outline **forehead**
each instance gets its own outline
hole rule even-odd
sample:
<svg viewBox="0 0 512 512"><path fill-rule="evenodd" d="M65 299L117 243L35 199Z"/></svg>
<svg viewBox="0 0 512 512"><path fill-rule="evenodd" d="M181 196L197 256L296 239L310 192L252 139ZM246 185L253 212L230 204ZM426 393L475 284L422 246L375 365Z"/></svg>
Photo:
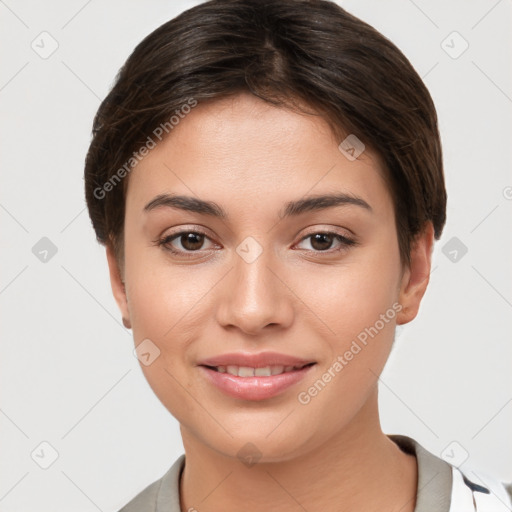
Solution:
<svg viewBox="0 0 512 512"><path fill-rule="evenodd" d="M181 117L168 136L153 149L138 163L130 174L127 197L127 210L131 204L141 208L156 195L164 193L178 193L247 204L270 204L273 197L277 205L284 197L295 198L300 195L339 191L364 197L372 206L387 208L391 200L376 155L367 148L356 160L349 160L338 148L340 143L325 120L318 115L304 114L273 106L250 94L241 95L200 104Z"/></svg>

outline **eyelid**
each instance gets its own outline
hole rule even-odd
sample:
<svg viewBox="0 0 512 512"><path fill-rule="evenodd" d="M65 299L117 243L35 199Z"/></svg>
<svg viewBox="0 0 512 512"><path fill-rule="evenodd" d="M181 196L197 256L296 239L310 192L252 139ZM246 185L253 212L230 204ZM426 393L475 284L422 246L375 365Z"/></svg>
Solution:
<svg viewBox="0 0 512 512"><path fill-rule="evenodd" d="M339 226L329 225L321 225L315 224L307 227L305 233L301 235L300 241L309 236L320 233L333 235L342 237L343 238L349 240L357 241L357 235L351 230L347 228L343 228Z"/></svg>
<svg viewBox="0 0 512 512"><path fill-rule="evenodd" d="M318 233L324 233L335 234L343 237L348 239L352 238L356 239L357 237L355 233L351 230L347 228L343 227L325 224L325 225L314 224L314 225L306 227L306 233L303 237Z"/></svg>
<svg viewBox="0 0 512 512"><path fill-rule="evenodd" d="M171 242L179 238L183 235L191 233L199 235L202 235L210 241L214 245L220 245L214 242L207 232L200 228L194 227L195 228L180 227L177 231L168 233L164 235L160 235L157 239L153 241L154 244L164 246L164 247ZM194 252L198 253L204 249L196 251L185 251L175 250L182 254L193 254Z"/></svg>
<svg viewBox="0 0 512 512"><path fill-rule="evenodd" d="M168 233L159 235L154 242L156 243L161 240L167 238L173 237L179 235L189 233L195 233L203 235L210 239L212 238L209 233L208 230L200 225L180 225L173 230L173 228L166 229L163 233Z"/></svg>
<svg viewBox="0 0 512 512"><path fill-rule="evenodd" d="M340 246L336 248L330 248L323 251L310 249L302 249L308 252L320 255L324 254L327 255L331 255L335 253L341 252L359 244L358 240L350 235L350 237L332 230L324 229L318 229L304 235L294 246L300 243L316 234L323 234L331 236L339 242Z"/></svg>

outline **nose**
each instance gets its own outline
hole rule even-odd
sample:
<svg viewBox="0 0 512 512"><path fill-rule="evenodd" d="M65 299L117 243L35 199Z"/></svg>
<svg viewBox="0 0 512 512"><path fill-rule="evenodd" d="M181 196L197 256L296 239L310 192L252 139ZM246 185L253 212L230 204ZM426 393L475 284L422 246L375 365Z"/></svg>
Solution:
<svg viewBox="0 0 512 512"><path fill-rule="evenodd" d="M237 253L234 254L233 263L233 268L223 281L217 309L217 320L223 328L237 328L244 333L250 335L262 334L271 329L277 329L289 327L293 321L293 295L286 285L286 281L269 250L264 250L255 260L241 256Z"/></svg>

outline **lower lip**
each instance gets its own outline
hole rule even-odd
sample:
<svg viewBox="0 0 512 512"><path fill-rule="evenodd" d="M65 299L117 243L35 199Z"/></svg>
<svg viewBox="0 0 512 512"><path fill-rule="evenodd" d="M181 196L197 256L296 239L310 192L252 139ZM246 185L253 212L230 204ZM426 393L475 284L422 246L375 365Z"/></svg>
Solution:
<svg viewBox="0 0 512 512"><path fill-rule="evenodd" d="M311 365L298 370L295 370L277 375L269 376L245 377L239 377L226 373L222 373L204 366L199 367L207 379L218 388L226 394L232 397L244 400L264 400L275 396L303 379L315 365Z"/></svg>

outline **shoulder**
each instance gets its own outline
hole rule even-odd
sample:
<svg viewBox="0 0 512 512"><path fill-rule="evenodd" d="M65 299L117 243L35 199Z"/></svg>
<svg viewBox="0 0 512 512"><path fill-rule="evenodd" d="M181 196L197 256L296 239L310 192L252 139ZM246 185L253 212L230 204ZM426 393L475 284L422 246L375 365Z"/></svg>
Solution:
<svg viewBox="0 0 512 512"><path fill-rule="evenodd" d="M467 464L459 468L427 450L416 440L408 436L391 434L387 436L396 443L404 452L415 455L417 460L418 474L417 506L414 512L424 512L433 510L444 512L461 509L498 512L512 510L512 483L501 482L479 469ZM461 498L466 500L463 507L459 507Z"/></svg>
<svg viewBox="0 0 512 512"><path fill-rule="evenodd" d="M445 461L424 448L418 441L406 435L394 434L388 434L388 437L403 451L408 454L415 456L417 463L418 478L416 498L416 506L413 512L448 512L450 508L450 498L453 480L451 466Z"/></svg>
<svg viewBox="0 0 512 512"><path fill-rule="evenodd" d="M162 478L150 484L125 505L119 512L152 512L156 510L156 501L162 481Z"/></svg>
<svg viewBox="0 0 512 512"><path fill-rule="evenodd" d="M165 474L159 479L155 481L142 490L123 507L118 512L158 512L161 510L168 512L180 512L179 489L180 476L184 466L185 460L184 454L179 457Z"/></svg>

